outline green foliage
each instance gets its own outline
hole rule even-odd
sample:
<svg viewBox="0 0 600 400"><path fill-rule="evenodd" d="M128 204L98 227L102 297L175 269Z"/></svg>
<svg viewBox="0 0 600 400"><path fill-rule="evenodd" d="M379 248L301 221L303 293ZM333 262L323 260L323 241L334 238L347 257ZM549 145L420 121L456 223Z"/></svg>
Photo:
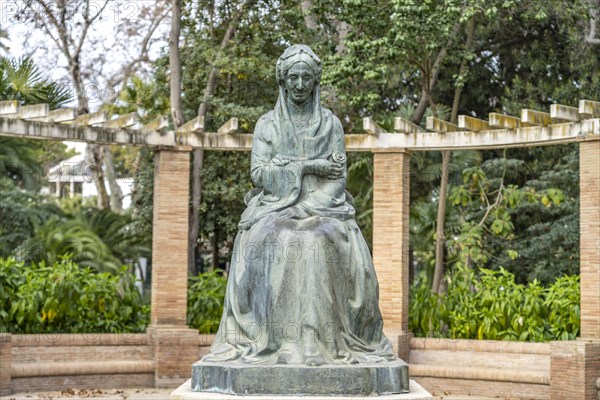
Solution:
<svg viewBox="0 0 600 400"><path fill-rule="evenodd" d="M43 141L32 139L0 137L0 187L6 187L12 184L22 189L38 192L45 180L48 167L56 163L73 155L73 151L66 151L66 145L60 142Z"/></svg>
<svg viewBox="0 0 600 400"><path fill-rule="evenodd" d="M132 206L127 211L127 215L131 216L131 223L129 227L133 236L139 238L141 243L151 249L152 236L154 180L154 153L153 149L143 148L139 150L139 158L137 170L134 176L134 184L132 194Z"/></svg>
<svg viewBox="0 0 600 400"><path fill-rule="evenodd" d="M501 264L514 274L520 283L536 279L547 285L562 275L573 275L579 273L579 165L577 144L565 146L531 149L523 156L521 150L512 156L531 160L514 169L512 181L529 187L539 193L547 194L536 202L522 202L508 209L514 229L510 245L519 255L514 260L508 260L504 257L493 258L489 265L494 268ZM500 255L504 244L493 239L484 244L492 254ZM559 193L552 188L561 188Z"/></svg>
<svg viewBox="0 0 600 400"><path fill-rule="evenodd" d="M106 333L143 332L148 324L150 317L150 308L141 297L126 266L113 273L98 273L89 268L81 267L68 258L62 258L52 264L47 264L43 261L36 264L26 264L11 257L0 259L0 332L23 333ZM215 270L190 278L188 289L188 310L187 321L189 326L197 329L202 333L215 333L218 328L223 309L227 279L220 271Z"/></svg>
<svg viewBox="0 0 600 400"><path fill-rule="evenodd" d="M356 213L356 220L366 241L370 248L372 247L372 212L373 190L373 164L372 155L368 153L348 153L348 166L347 183L346 188L354 198L354 206Z"/></svg>
<svg viewBox="0 0 600 400"><path fill-rule="evenodd" d="M451 170L445 230L447 248L446 261L449 266L459 262L465 265L474 265L496 269L506 266L510 271L518 270L514 266L518 264L522 267L519 283L527 280L522 278L523 271L532 268L519 260L521 244L519 236L535 222L529 214L524 221L517 210L530 209L558 213L566 199L562 190L551 187L549 183L542 185L532 180L524 182L523 187L516 184L522 182L518 177L524 162L516 159L502 158L491 158L481 163L474 157L467 154L457 154L455 158L456 165ZM411 211L411 241L414 258L425 272L426 276L431 277L434 258L435 225L437 216L437 205L428 198L414 201ZM515 218L520 223L525 222L527 226L515 227ZM431 189L434 200L438 200L436 189ZM423 171L434 169L435 164L429 164ZM552 279L544 279L543 283L549 283ZM531 242L535 242L535 237L529 237ZM530 276L532 280L539 276Z"/></svg>
<svg viewBox="0 0 600 400"><path fill-rule="evenodd" d="M432 293L424 280L420 280L411 288L410 319L410 329L417 336L426 336L486 340L534 341L539 342L554 340L575 340L580 330L579 286L579 276L563 276L547 289L535 280L525 285L515 283L515 276L504 269L497 270L481 269L478 277L471 268L459 267L447 276L448 286L447 292L441 295Z"/></svg>
<svg viewBox="0 0 600 400"><path fill-rule="evenodd" d="M21 103L27 104L48 103L51 108L56 108L71 100L68 88L59 86L58 84L44 79L40 70L30 58L23 58L18 60L2 57L0 55L0 100L17 100Z"/></svg>
<svg viewBox="0 0 600 400"><path fill-rule="evenodd" d="M133 281L128 274L126 266L113 273L96 273L88 268L82 268L65 258L59 260L53 264L40 263L27 265L12 258L0 259L0 330L15 333L81 333L85 332L104 333L142 332L149 321L149 307L143 303Z"/></svg>
<svg viewBox="0 0 600 400"><path fill-rule="evenodd" d="M15 191L15 186L19 188L34 192L39 191L46 177L47 167L52 164L72 156L73 152L66 151L66 145L60 142L44 141L18 138L0 137L0 190L4 192ZM52 109L60 106L69 100L68 90L56 83L44 79L40 70L29 57L19 60L10 59L0 56L0 100L17 100L20 105L27 105L41 103L48 103ZM10 218L2 219L4 223L0 231L23 230L17 225L10 226ZM17 197L27 197L27 195Z"/></svg>
<svg viewBox="0 0 600 400"><path fill-rule="evenodd" d="M296 42L306 29L304 25L298 0L282 2L258 1L248 3L245 11L241 16L234 35L231 40L225 47L221 48L222 39L239 7L232 3L184 1L182 5L182 35L186 38L181 47L182 71L182 102L186 119L196 117L199 104L203 99L208 77L213 64L218 70L216 93L208 101L209 109L206 122L207 129L215 129L233 116L239 117L241 131L251 132L259 116L272 108L277 98L277 83L275 77L274 61L279 57L287 45Z"/></svg>
<svg viewBox="0 0 600 400"><path fill-rule="evenodd" d="M21 244L34 235L35 227L42 225L49 219L63 214L58 206L52 203L47 203L45 197L28 191L24 191L17 188L10 184L3 188L0 182L0 218L0 257L5 257L17 254L17 250Z"/></svg>
<svg viewBox="0 0 600 400"><path fill-rule="evenodd" d="M170 111L169 102L169 94L164 84L164 80L158 75L155 80L150 81L146 81L137 76L132 76L119 94L118 103L105 106L106 110L115 114L125 114L135 112L141 116L142 122L146 123L160 115L168 115Z"/></svg>
<svg viewBox="0 0 600 400"><path fill-rule="evenodd" d="M200 206L200 241L204 249L213 246L226 250L224 256L228 261L232 250L233 238L238 231L238 224L242 213L245 208L244 199L245 193L253 187L250 177L250 155L245 152L209 152L205 154L204 167L201 174L203 183L202 200ZM215 267L218 260L213 260Z"/></svg>
<svg viewBox="0 0 600 400"><path fill-rule="evenodd" d="M38 263L44 261L50 265L61 258L70 255L74 262L83 267L89 267L98 271L118 271L121 265L126 264L132 265L139 256L148 256L150 250L134 235L129 226L131 220L128 216L115 213L108 209L84 208L77 207L73 214L66 213L61 216L56 215L51 217L41 225L36 227L33 235L26 240L16 249L16 253L23 259L28 262Z"/></svg>
<svg viewBox="0 0 600 400"><path fill-rule="evenodd" d="M188 305L187 322L188 326L198 329L200 333L216 333L221 319L227 282L227 278L222 273L217 270L213 270L198 275L189 279L188 290Z"/></svg>

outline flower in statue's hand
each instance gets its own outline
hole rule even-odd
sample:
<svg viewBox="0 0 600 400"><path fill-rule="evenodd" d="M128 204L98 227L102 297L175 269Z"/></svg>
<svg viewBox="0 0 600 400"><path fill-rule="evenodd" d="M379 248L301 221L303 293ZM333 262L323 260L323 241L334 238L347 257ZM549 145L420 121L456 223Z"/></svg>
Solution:
<svg viewBox="0 0 600 400"><path fill-rule="evenodd" d="M336 151L332 153L331 158L332 161L338 164L343 164L345 163L347 159L345 154L344 153L339 151Z"/></svg>

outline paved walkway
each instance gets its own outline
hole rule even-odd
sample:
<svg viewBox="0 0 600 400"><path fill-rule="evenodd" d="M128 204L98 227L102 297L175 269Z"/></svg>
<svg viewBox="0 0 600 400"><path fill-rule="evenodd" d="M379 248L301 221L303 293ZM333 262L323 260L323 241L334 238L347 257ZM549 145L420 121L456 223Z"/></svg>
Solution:
<svg viewBox="0 0 600 400"><path fill-rule="evenodd" d="M172 389L160 389L142 388L140 389L69 389L61 391L42 392L34 393L18 393L6 396L1 396L0 400L37 400L41 399L50 400L169 400ZM494 398L463 396L449 395L434 398L438 400L520 400L516 398Z"/></svg>

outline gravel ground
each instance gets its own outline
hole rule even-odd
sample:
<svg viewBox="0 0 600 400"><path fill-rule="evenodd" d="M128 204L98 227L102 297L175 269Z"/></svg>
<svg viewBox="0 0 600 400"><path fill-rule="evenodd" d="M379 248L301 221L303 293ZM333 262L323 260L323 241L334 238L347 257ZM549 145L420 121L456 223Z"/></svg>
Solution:
<svg viewBox="0 0 600 400"><path fill-rule="evenodd" d="M17 393L6 396L1 396L0 400L37 400L41 399L52 400L169 400L170 394L174 389L163 389L142 388L138 389L68 389L61 391L55 391L31 393ZM434 398L438 400L520 400L515 398L498 398L478 397L447 395Z"/></svg>

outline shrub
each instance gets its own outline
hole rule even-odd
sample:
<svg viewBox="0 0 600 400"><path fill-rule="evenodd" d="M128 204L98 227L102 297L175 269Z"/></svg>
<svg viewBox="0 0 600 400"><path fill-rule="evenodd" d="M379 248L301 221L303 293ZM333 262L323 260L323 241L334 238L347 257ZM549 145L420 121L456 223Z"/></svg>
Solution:
<svg viewBox="0 0 600 400"><path fill-rule="evenodd" d="M526 285L516 284L514 275L503 269L496 271L480 268L480 276L476 277L473 270L461 266L448 276L448 288L447 293L440 295L431 292L428 285L421 281L412 286L410 309L410 328L416 336L425 336L473 339L533 341L540 342L552 340L574 340L579 332L580 321L579 276L567 276L560 278L548 288L544 288L537 280Z"/></svg>
<svg viewBox="0 0 600 400"><path fill-rule="evenodd" d="M125 266L116 273L97 273L88 268L83 268L64 258L49 266L44 263L26 265L12 258L0 259L0 329L14 333L82 333L87 332L102 333L143 332L149 320L149 307L144 304Z"/></svg>
<svg viewBox="0 0 600 400"><path fill-rule="evenodd" d="M202 333L215 333L218 329L223 310L224 299L226 289L227 279L219 270L213 270L194 277L190 278L188 288L188 301L187 322L188 326L198 329Z"/></svg>
<svg viewBox="0 0 600 400"><path fill-rule="evenodd" d="M27 265L12 258L0 259L0 332L23 333L106 333L143 332L149 322L150 307L143 302L126 267L115 273L99 273L89 268L79 266L71 260L64 258L49 266L42 261L38 264ZM187 321L189 326L197 329L202 333L215 333L218 328L222 313L227 279L221 272L214 270L189 279Z"/></svg>

